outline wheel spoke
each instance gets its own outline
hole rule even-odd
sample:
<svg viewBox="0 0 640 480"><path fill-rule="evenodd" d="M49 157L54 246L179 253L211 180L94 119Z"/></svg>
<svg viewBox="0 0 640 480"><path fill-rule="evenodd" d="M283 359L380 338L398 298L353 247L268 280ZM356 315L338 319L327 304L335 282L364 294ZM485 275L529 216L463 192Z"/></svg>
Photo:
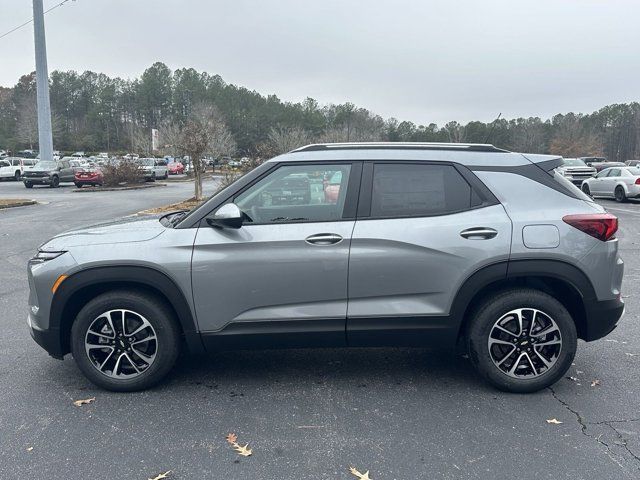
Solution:
<svg viewBox="0 0 640 480"><path fill-rule="evenodd" d="M125 310L121 310L122 318L121 317L122 327L122 334L126 336L127 336L126 327L126 312Z"/></svg>
<svg viewBox="0 0 640 480"><path fill-rule="evenodd" d="M562 343L561 340L556 339L551 341L536 343L535 345L536 347L540 347L552 345L559 345Z"/></svg>
<svg viewBox="0 0 640 480"><path fill-rule="evenodd" d="M136 371L136 373L141 373L141 371L133 361L130 356L126 353L123 353L123 354L129 362L131 365Z"/></svg>
<svg viewBox="0 0 640 480"><path fill-rule="evenodd" d="M505 345L513 347L514 345L513 343L505 341L492 338L490 338L489 341L490 346L494 345L495 344L501 345Z"/></svg>
<svg viewBox="0 0 640 480"><path fill-rule="evenodd" d="M111 347L111 351L104 361L103 361L99 367L99 370L102 371L103 369L103 368L112 356L115 351L115 349Z"/></svg>
<svg viewBox="0 0 640 480"><path fill-rule="evenodd" d="M534 352L540 360L544 363L547 368L549 368L552 366L552 362L548 361L541 353L534 348Z"/></svg>
<svg viewBox="0 0 640 480"><path fill-rule="evenodd" d="M530 336L536 337L545 336L553 332L558 331L558 327L553 323L539 332Z"/></svg>
<svg viewBox="0 0 640 480"><path fill-rule="evenodd" d="M516 347L514 346L512 346L512 348L509 352L509 353L504 356L501 360L496 363L496 364L499 368L507 359L511 357L512 354L516 351Z"/></svg>
<svg viewBox="0 0 640 480"><path fill-rule="evenodd" d="M147 342L152 340L156 340L158 338L153 334L152 334L149 336L131 343L131 346L138 345L138 344Z"/></svg>
<svg viewBox="0 0 640 480"><path fill-rule="evenodd" d="M524 355L524 353L521 353L513 364L511 368L508 373L513 375L516 369L519 365L521 360Z"/></svg>
<svg viewBox="0 0 640 480"><path fill-rule="evenodd" d="M518 338L518 334L516 334L508 330L501 326L496 324L494 327L495 328L514 337Z"/></svg>
<svg viewBox="0 0 640 480"><path fill-rule="evenodd" d="M519 309L514 311L516 315L518 321L519 329L518 336L522 335L524 330L523 327L522 309Z"/></svg>
<svg viewBox="0 0 640 480"><path fill-rule="evenodd" d="M150 326L149 324L145 322L139 327L131 333L127 335L132 337L135 336L137 334Z"/></svg>
<svg viewBox="0 0 640 480"><path fill-rule="evenodd" d="M126 354L122 353L118 356L114 368L112 372L113 376L118 376L118 369L121 363L121 361L122 357Z"/></svg>
<svg viewBox="0 0 640 480"><path fill-rule="evenodd" d="M538 311L539 310L533 310L533 314L531 322L529 328L528 335L531 336L536 322Z"/></svg>
<svg viewBox="0 0 640 480"><path fill-rule="evenodd" d="M115 336L109 336L92 330L88 330L88 334L103 338L111 340L115 338Z"/></svg>
<svg viewBox="0 0 640 480"><path fill-rule="evenodd" d="M534 375L538 376L538 372L534 365L534 364L531 358L527 352L523 352L524 357L525 356L533 371Z"/></svg>

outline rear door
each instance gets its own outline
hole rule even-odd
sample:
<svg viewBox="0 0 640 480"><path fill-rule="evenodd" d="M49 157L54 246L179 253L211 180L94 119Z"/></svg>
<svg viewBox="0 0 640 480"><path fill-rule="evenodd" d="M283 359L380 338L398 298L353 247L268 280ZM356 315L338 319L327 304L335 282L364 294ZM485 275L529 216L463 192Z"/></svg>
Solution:
<svg viewBox="0 0 640 480"><path fill-rule="evenodd" d="M193 293L198 322L204 340L213 350L237 342L260 342L262 346L344 345L347 304L347 286L349 247L355 220L355 211L360 180L361 162L310 163L279 165L230 199L245 215L245 223L237 230L211 227L205 222L199 227L193 248L192 271ZM342 183L336 201L328 201L324 191L323 177L342 171Z"/></svg>
<svg viewBox="0 0 640 480"><path fill-rule="evenodd" d="M607 175L603 178L602 182L602 186L603 190L602 193L608 196L615 196L615 188L617 184L621 179L621 168L610 168Z"/></svg>
<svg viewBox="0 0 640 480"><path fill-rule="evenodd" d="M443 341L451 334L453 324L448 317L455 294L468 277L483 266L509 258L512 224L503 207L483 184L466 168L453 164L426 162L403 163L365 162L358 215L352 238L349 271L349 292L347 338L350 345L402 344L421 345Z"/></svg>

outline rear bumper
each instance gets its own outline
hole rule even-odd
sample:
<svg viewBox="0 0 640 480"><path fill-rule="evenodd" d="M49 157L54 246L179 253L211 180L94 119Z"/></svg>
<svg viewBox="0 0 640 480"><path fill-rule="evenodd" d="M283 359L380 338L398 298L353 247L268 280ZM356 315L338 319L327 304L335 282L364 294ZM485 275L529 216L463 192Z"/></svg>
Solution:
<svg viewBox="0 0 640 480"><path fill-rule="evenodd" d="M604 301L592 301L589 305L585 305L586 309L586 332L584 332L584 340L589 342L603 338L616 328L618 322L622 317L624 313L625 303L618 297L617 299Z"/></svg>

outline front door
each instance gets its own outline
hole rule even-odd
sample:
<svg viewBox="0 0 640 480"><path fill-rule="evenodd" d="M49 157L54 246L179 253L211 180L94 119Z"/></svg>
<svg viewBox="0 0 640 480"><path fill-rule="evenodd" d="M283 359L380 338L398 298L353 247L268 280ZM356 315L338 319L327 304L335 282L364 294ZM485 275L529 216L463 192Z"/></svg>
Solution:
<svg viewBox="0 0 640 480"><path fill-rule="evenodd" d="M450 344L450 336L457 325L449 316L453 299L464 281L480 267L508 259L511 242L511 222L504 209L468 170L448 164L395 162L373 164L371 173L365 168L358 218L352 238L349 274L349 296L347 330L348 344L354 345L398 344L419 345Z"/></svg>
<svg viewBox="0 0 640 480"><path fill-rule="evenodd" d="M350 240L354 225L356 192L348 196L348 191L359 188L360 163L312 164L281 165L232 198L245 216L245 222L240 229L223 229L210 226L205 222L199 227L194 246L192 264L193 293L199 327L207 344L214 349L246 345L270 347L281 346L340 345L345 343L345 328L347 305L347 283ZM323 179L340 171L342 175L338 196L325 192Z"/></svg>

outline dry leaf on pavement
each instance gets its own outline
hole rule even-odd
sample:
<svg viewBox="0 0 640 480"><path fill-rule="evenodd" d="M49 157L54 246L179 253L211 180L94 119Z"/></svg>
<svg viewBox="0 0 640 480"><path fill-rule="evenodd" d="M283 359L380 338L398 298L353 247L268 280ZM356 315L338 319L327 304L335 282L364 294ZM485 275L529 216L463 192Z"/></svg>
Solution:
<svg viewBox="0 0 640 480"><path fill-rule="evenodd" d="M555 418L551 418L553 419L548 419L545 421L549 424L551 424L558 425L564 423L560 421Z"/></svg>
<svg viewBox="0 0 640 480"><path fill-rule="evenodd" d="M28 447L26 450L29 452L31 452L32 451L34 447Z"/></svg>
<svg viewBox="0 0 640 480"><path fill-rule="evenodd" d="M596 379L591 382L591 387L599 386L601 385L601 381L598 379Z"/></svg>
<svg viewBox="0 0 640 480"><path fill-rule="evenodd" d="M237 443L238 436L234 433L229 433L226 438L227 441L239 455L247 457L252 455L252 450L248 448L248 443L243 446Z"/></svg>
<svg viewBox="0 0 640 480"><path fill-rule="evenodd" d="M147 479L149 480L159 480L167 478L171 472L170 469L169 471L162 473L161 472L158 476L151 478Z"/></svg>
<svg viewBox="0 0 640 480"><path fill-rule="evenodd" d="M357 477L361 480L372 480L369 476L369 472L368 470L363 474L359 472L356 468L352 467L349 468L350 473Z"/></svg>
<svg viewBox="0 0 640 480"><path fill-rule="evenodd" d="M77 400L73 402L74 405L79 407L85 404L89 404L95 401L95 397L90 397L92 398Z"/></svg>

